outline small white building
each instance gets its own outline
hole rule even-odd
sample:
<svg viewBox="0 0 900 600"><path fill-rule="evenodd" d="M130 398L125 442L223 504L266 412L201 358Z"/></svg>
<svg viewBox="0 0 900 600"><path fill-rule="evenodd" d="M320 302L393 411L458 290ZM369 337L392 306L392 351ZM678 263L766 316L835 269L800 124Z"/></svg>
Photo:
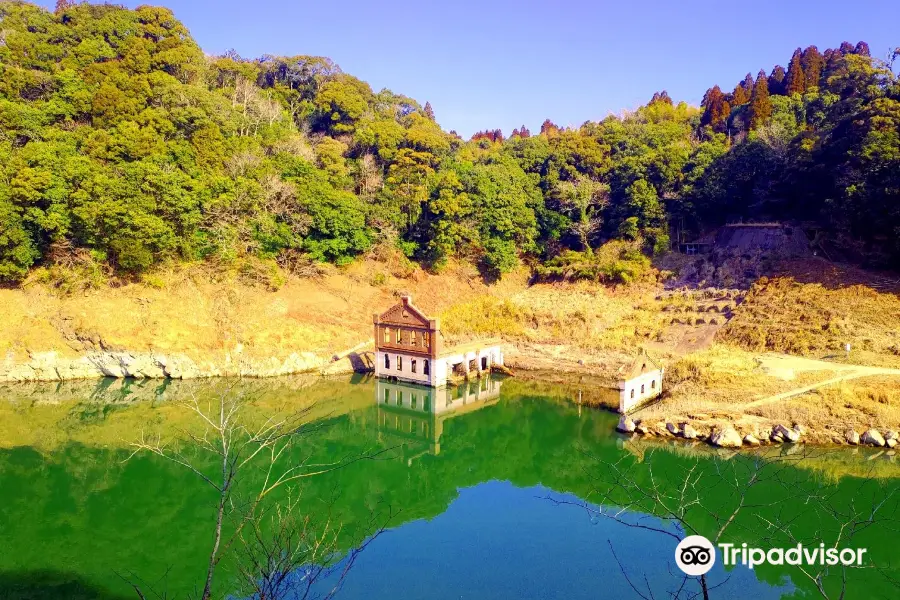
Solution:
<svg viewBox="0 0 900 600"><path fill-rule="evenodd" d="M645 353L641 353L635 360L629 369L623 373L623 377L617 385L620 393L619 412L624 414L647 400L657 397L662 393L663 385L664 370Z"/></svg>
<svg viewBox="0 0 900 600"><path fill-rule="evenodd" d="M493 339L474 342L451 348L443 348L438 319L428 317L412 303L412 299L407 293L401 296L401 302L383 313L373 315L375 343L375 373L377 377L437 387L445 386L454 371L463 376L475 371L479 374L490 371L493 365L502 365L504 361L500 339Z"/></svg>

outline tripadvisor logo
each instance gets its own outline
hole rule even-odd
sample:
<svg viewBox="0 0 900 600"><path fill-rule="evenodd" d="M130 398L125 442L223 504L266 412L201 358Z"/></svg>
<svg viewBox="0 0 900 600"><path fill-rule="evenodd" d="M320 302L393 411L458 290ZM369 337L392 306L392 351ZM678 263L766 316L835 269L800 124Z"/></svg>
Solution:
<svg viewBox="0 0 900 600"><path fill-rule="evenodd" d="M692 576L702 576L712 569L716 560L715 546L704 536L696 535L685 537L678 545L675 551L675 557L678 567L686 574Z"/></svg>
<svg viewBox="0 0 900 600"><path fill-rule="evenodd" d="M741 564L752 569L756 566L764 564L777 565L822 565L835 566L839 564L846 566L861 566L867 549L861 548L826 548L823 542L816 547L806 547L800 544L790 548L774 548L767 550L749 547L745 542L739 546L729 543L722 543L717 546L722 550L723 565L734 565ZM710 571L716 562L715 546L707 538L697 535L685 537L677 546L675 552L676 563L685 574L693 576L703 575Z"/></svg>

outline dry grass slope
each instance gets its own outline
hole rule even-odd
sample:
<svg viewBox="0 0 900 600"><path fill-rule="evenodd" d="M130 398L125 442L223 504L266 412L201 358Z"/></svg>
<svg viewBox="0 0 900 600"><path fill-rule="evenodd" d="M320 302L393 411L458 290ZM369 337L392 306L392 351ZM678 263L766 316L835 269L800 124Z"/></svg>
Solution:
<svg viewBox="0 0 900 600"><path fill-rule="evenodd" d="M752 287L734 318L719 333L719 340L752 351L775 351L810 356L844 355L844 344L850 343L852 348L850 360L862 364L890 367L900 367L900 299L895 294L879 292L869 287L858 285L829 289L820 284L805 284L786 277L770 279L763 278Z"/></svg>

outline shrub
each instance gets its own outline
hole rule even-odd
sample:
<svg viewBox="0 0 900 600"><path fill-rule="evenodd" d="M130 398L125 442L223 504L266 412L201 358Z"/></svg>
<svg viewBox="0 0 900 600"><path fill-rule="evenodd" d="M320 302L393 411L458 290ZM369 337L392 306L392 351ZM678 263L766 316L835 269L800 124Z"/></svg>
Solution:
<svg viewBox="0 0 900 600"><path fill-rule="evenodd" d="M535 273L539 279L590 280L607 283L629 283L638 280L650 272L650 260L640 250L640 242L611 241L592 252L566 251L536 268Z"/></svg>

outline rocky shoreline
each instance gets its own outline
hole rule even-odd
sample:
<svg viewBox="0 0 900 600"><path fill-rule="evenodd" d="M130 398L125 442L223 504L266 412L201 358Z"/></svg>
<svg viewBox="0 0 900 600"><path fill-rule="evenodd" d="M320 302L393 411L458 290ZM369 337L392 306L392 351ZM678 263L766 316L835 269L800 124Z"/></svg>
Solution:
<svg viewBox="0 0 900 600"><path fill-rule="evenodd" d="M633 420L627 415L622 415L616 427L617 432L648 437L677 438L704 441L714 447L735 449L744 448L753 448L765 445L794 444L805 443L808 432L802 424L794 423L789 427L779 423L771 427L759 428L754 431L742 433L732 426L716 426L708 428L702 425L686 422L674 423L670 421L659 421L652 424ZM900 434L894 430L881 431L872 427L861 434L853 429L848 429L841 440L830 437L833 445L859 445L893 449L900 444Z"/></svg>
<svg viewBox="0 0 900 600"><path fill-rule="evenodd" d="M184 353L135 352L99 350L74 356L66 356L54 351L29 353L27 361L17 361L9 353L0 365L0 383L57 382L109 378L143 380L192 380L225 377L266 378L301 374L338 375L370 370L372 357L363 344L338 355L324 356L311 352L295 352L285 356L251 356L239 345L230 351L206 353L201 360ZM667 420L650 422L625 415L620 418L616 428L619 432L645 438L666 438L702 442L718 448L742 449L783 444L798 444L867 446L892 450L900 444L900 435L892 429L869 428L862 431L847 429L843 434L830 430L808 430L804 425L797 423L768 426L740 427L729 424ZM591 387L599 381L589 377L593 381L581 381L579 387ZM516 366L523 369L525 360L523 355ZM562 376L572 376L572 372L566 371ZM544 372L539 370L526 376ZM560 377L550 377L554 382Z"/></svg>
<svg viewBox="0 0 900 600"><path fill-rule="evenodd" d="M311 352L292 353L284 357L256 357L245 355L239 346L234 351L210 354L200 360L183 353L97 351L73 357L64 356L54 351L30 353L27 361L19 362L9 355L0 365L0 382L6 383L17 382L60 381L103 378L166 379L194 379L218 377L271 377L314 372L334 374L351 372L355 369L351 355L324 357Z"/></svg>

